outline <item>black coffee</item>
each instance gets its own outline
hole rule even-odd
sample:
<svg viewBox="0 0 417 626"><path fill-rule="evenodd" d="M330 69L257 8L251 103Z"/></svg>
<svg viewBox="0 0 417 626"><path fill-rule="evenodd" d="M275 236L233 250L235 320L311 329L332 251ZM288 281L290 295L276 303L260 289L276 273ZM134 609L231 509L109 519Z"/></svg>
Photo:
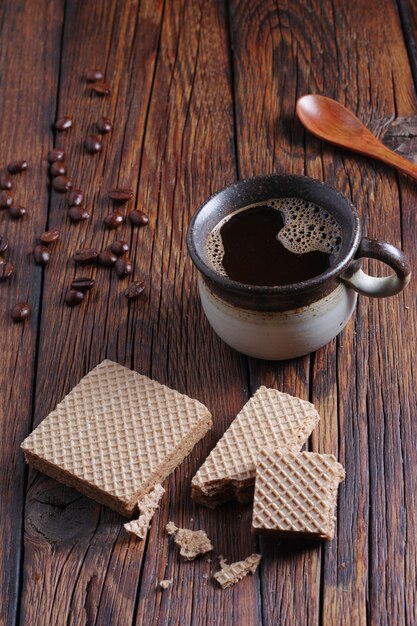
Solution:
<svg viewBox="0 0 417 626"><path fill-rule="evenodd" d="M311 203L307 203L299 199L278 199L239 210L218 224L209 236L207 250L213 265L217 271L233 280L250 285L279 286L298 283L318 275L329 269L341 245L341 230L334 218L320 207Z"/></svg>

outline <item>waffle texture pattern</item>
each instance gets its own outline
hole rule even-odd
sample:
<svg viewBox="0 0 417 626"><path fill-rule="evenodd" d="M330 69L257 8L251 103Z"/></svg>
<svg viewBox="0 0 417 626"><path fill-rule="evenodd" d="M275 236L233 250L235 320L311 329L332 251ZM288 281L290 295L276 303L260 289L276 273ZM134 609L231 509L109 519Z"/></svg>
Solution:
<svg viewBox="0 0 417 626"><path fill-rule="evenodd" d="M42 471L126 515L131 515L137 508L138 501L158 483L162 481L187 455L196 443L211 428L211 415L204 405L161 384L109 360L105 360L82 379L47 418L27 437L22 446L27 461Z"/></svg>
<svg viewBox="0 0 417 626"><path fill-rule="evenodd" d="M319 420L319 415L313 405L309 402L282 392L262 386L246 404L207 458L192 480L192 496L198 502L211 506L235 497L241 501L245 501L252 496L258 452L266 446L299 451Z"/></svg>
<svg viewBox="0 0 417 626"><path fill-rule="evenodd" d="M280 450L267 450L260 451L257 469L252 526L255 533L300 534L322 539L331 540L334 535L334 513L336 505L338 485L345 478L345 472L342 466L332 455L307 452L295 453L291 452L283 454Z"/></svg>
<svg viewBox="0 0 417 626"><path fill-rule="evenodd" d="M229 564L227 564L225 560L222 559L220 563L221 569L213 575L222 588L227 588L235 584L245 577L249 573L253 574L256 570L262 557L258 554L254 553L244 560Z"/></svg>

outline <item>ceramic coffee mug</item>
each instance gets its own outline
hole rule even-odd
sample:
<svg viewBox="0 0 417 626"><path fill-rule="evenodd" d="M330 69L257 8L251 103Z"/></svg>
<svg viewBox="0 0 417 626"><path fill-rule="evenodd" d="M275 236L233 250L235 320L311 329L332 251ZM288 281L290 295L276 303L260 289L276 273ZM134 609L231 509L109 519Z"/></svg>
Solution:
<svg viewBox="0 0 417 626"><path fill-rule="evenodd" d="M393 296L403 290L410 280L410 269L402 252L391 244L362 237L358 214L351 202L337 191L318 181L307 177L290 175L268 175L241 181L216 193L201 206L192 219L187 234L187 244L192 259L199 271L198 283L202 305L209 322L217 334L228 344L240 352L258 358L280 360L299 356L312 352L329 342L345 327L355 308L358 293L373 297ZM207 237L216 225L227 216L248 205L278 198L297 198L317 204L334 217L342 230L342 244L331 267L321 274L305 281L283 286L261 286L238 283L216 272L209 259L206 248ZM369 276L360 269L360 260L365 256L384 262L394 270L394 274L383 278Z"/></svg>

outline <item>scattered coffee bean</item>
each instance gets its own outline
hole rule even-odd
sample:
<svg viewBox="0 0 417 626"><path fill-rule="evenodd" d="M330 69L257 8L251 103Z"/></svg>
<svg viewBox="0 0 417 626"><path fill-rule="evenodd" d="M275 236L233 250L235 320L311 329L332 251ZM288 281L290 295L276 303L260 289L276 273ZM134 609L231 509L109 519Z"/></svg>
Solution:
<svg viewBox="0 0 417 626"><path fill-rule="evenodd" d="M71 284L71 289L83 292L84 293L93 289L95 285L95 280L91 278L87 278L81 277L73 280Z"/></svg>
<svg viewBox="0 0 417 626"><path fill-rule="evenodd" d="M133 225L141 227L147 225L149 222L149 218L141 211L137 210L133 210L129 213L128 217L130 221Z"/></svg>
<svg viewBox="0 0 417 626"><path fill-rule="evenodd" d="M59 231L55 229L51 229L53 230L46 231L41 234L38 239L41 243L46 245L51 244L55 242L59 239Z"/></svg>
<svg viewBox="0 0 417 626"><path fill-rule="evenodd" d="M12 275L14 271L14 266L11 262L5 261L1 261L0 264L0 281L9 279Z"/></svg>
<svg viewBox="0 0 417 626"><path fill-rule="evenodd" d="M116 229L122 225L125 221L125 216L118 212L113 212L113 213L106 216L103 222L105 226L107 229L112 230Z"/></svg>
<svg viewBox="0 0 417 626"><path fill-rule="evenodd" d="M92 83L98 82L103 80L103 75L101 71L96 69L90 69L92 70L88 70L86 74L86 78L87 82Z"/></svg>
<svg viewBox="0 0 417 626"><path fill-rule="evenodd" d="M21 161L14 161L8 164L7 168L10 174L15 175L23 172L27 169L28 165L27 161L23 160Z"/></svg>
<svg viewBox="0 0 417 626"><path fill-rule="evenodd" d="M30 307L28 303L18 303L11 309L11 317L14 322L21 322L29 318L31 313Z"/></svg>
<svg viewBox="0 0 417 626"><path fill-rule="evenodd" d="M99 254L98 260L99 264L103 266L104 267L113 267L115 264L118 258L111 250L108 249L103 251Z"/></svg>
<svg viewBox="0 0 417 626"><path fill-rule="evenodd" d="M97 128L99 133L104 134L105 134L109 133L112 129L112 123L110 119L106 117L102 117L97 123Z"/></svg>
<svg viewBox="0 0 417 626"><path fill-rule="evenodd" d="M5 236L1 235L0 236L0 254L4 254L7 250L9 246L9 242L7 238Z"/></svg>
<svg viewBox="0 0 417 626"><path fill-rule="evenodd" d="M112 251L116 256L120 257L129 252L129 245L126 241L122 240L115 240L111 245L110 247Z"/></svg>
<svg viewBox="0 0 417 626"><path fill-rule="evenodd" d="M13 198L10 192L6 190L2 190L1 192L0 190L0 209L7 209L11 207L13 203Z"/></svg>
<svg viewBox="0 0 417 626"><path fill-rule="evenodd" d="M82 190L78 189L74 189L69 193L68 198L68 203L70 207L77 206L77 207L82 205L84 197Z"/></svg>
<svg viewBox="0 0 417 626"><path fill-rule="evenodd" d="M84 208L76 206L73 206L69 209L68 214L70 218L73 222L79 222L89 220L90 216L89 212Z"/></svg>
<svg viewBox="0 0 417 626"><path fill-rule="evenodd" d="M63 176L67 173L67 170L66 165L64 161L55 161L55 162L51 164L49 168L49 172L52 177Z"/></svg>
<svg viewBox="0 0 417 626"><path fill-rule="evenodd" d="M119 258L116 262L115 266L116 272L119 278L124 278L128 276L132 273L133 269L133 265L131 260L126 258Z"/></svg>
<svg viewBox="0 0 417 626"><path fill-rule="evenodd" d="M129 284L124 293L125 297L129 300L132 300L138 298L140 294L141 295L145 288L145 284L144 281L136 281Z"/></svg>
<svg viewBox="0 0 417 626"><path fill-rule="evenodd" d="M103 96L105 95L107 96L111 94L111 92L112 88L110 84L102 82L97 82L92 85L92 88L96 94Z"/></svg>
<svg viewBox="0 0 417 626"><path fill-rule="evenodd" d="M65 153L63 149L59 148L54 148L48 152L48 162L51 164L57 161L63 161L65 157Z"/></svg>
<svg viewBox="0 0 417 626"><path fill-rule="evenodd" d="M81 291L75 289L71 289L66 293L65 300L66 304L71 307L79 305L83 301L84 297L84 293Z"/></svg>
<svg viewBox="0 0 417 626"><path fill-rule="evenodd" d="M54 125L55 130L61 132L69 130L71 128L73 121L71 117L67 116L63 116L56 121Z"/></svg>
<svg viewBox="0 0 417 626"><path fill-rule="evenodd" d="M0 189L7 190L11 190L13 185L12 183L12 179L10 175L7 171L8 170L1 170L0 173Z"/></svg>
<svg viewBox="0 0 417 626"><path fill-rule="evenodd" d="M85 142L85 146L88 152L92 154L94 154L100 152L102 148L102 143L100 137L96 135L90 135L86 138Z"/></svg>
<svg viewBox="0 0 417 626"><path fill-rule="evenodd" d="M34 259L36 264L40 265L45 266L49 263L50 259L50 252L49 248L43 245L37 245L34 249Z"/></svg>
<svg viewBox="0 0 417 626"><path fill-rule="evenodd" d="M54 190L58 193L65 193L71 189L73 184L72 182L67 176L63 175L64 176L58 176L52 179L52 186Z"/></svg>
<svg viewBox="0 0 417 626"><path fill-rule="evenodd" d="M8 211L11 218L16 220L21 219L27 215L27 210L25 207L16 205L14 206L9 207Z"/></svg>
<svg viewBox="0 0 417 626"><path fill-rule="evenodd" d="M95 262L99 255L99 251L95 248L82 248L73 253L73 260L77 263L81 264L85 264Z"/></svg>
<svg viewBox="0 0 417 626"><path fill-rule="evenodd" d="M108 194L110 199L116 203L125 203L129 201L133 196L133 192L131 189L127 189L115 188L117 189L112 189Z"/></svg>

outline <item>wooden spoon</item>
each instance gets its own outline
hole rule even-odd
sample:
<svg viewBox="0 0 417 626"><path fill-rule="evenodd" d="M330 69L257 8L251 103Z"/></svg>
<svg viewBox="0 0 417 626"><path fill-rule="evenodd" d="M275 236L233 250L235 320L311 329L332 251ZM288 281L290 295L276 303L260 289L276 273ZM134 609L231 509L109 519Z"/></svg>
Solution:
<svg viewBox="0 0 417 626"><path fill-rule="evenodd" d="M355 115L338 102L330 98L318 95L307 95L298 99L296 107L297 114L303 125L313 134L319 138L337 145L377 159L396 168L411 177L417 180L417 165L398 155L381 143Z"/></svg>

